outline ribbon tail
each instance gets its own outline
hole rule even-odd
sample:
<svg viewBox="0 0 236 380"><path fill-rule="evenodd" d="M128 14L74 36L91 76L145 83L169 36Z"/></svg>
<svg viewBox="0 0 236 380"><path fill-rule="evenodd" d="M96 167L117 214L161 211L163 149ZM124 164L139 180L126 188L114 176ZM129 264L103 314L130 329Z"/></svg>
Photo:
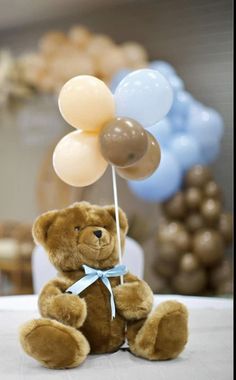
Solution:
<svg viewBox="0 0 236 380"><path fill-rule="evenodd" d="M112 318L110 319L114 319L116 314L116 310L115 305L114 298L110 282L108 279L109 278L104 277L103 276L102 281L109 291L110 295L111 312L111 316Z"/></svg>
<svg viewBox="0 0 236 380"><path fill-rule="evenodd" d="M71 293L77 295L79 294L93 283L98 279L98 275L96 273L92 273L88 275L87 275L69 287L66 291Z"/></svg>

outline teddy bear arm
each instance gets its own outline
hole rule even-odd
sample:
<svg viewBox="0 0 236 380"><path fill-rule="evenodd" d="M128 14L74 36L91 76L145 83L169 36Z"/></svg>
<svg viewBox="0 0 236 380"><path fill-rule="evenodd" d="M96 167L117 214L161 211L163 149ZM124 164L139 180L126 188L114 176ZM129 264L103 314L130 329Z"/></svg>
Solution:
<svg viewBox="0 0 236 380"><path fill-rule="evenodd" d="M129 273L124 277L124 284L118 286L114 289L114 293L116 305L119 314L123 316L127 320L137 320L141 319L146 318L152 309L153 303L153 294L150 288L146 282L133 275Z"/></svg>
<svg viewBox="0 0 236 380"><path fill-rule="evenodd" d="M65 291L69 286L71 284L67 281L62 279L57 279L49 282L43 289L39 297L39 307L42 317L57 319L56 320L63 323L77 328L81 326L86 318L87 314L87 309L85 301L76 295L70 294L66 294Z"/></svg>
<svg viewBox="0 0 236 380"><path fill-rule="evenodd" d="M63 294L69 285L67 282L62 279L53 279L46 284L41 291L39 297L38 305L41 313L43 317L48 317L48 313L52 302L55 297L59 295Z"/></svg>

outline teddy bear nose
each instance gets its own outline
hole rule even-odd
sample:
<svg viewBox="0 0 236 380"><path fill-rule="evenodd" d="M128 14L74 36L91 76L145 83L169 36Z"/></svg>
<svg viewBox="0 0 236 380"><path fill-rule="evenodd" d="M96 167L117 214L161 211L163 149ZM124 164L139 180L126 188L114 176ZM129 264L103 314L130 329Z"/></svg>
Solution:
<svg viewBox="0 0 236 380"><path fill-rule="evenodd" d="M102 231L100 230L96 230L92 232L95 234L94 235L98 238L101 238L102 236Z"/></svg>

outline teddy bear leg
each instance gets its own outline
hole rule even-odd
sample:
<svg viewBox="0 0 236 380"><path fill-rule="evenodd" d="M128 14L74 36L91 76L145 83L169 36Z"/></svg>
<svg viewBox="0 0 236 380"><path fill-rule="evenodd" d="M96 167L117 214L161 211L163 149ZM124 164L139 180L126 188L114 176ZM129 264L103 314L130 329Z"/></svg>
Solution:
<svg viewBox="0 0 236 380"><path fill-rule="evenodd" d="M79 366L86 358L90 350L89 344L88 342L82 333L72 327L63 324L54 320L48 319L37 319L28 322L21 327L20 334L20 341L23 348L26 353L43 364L45 367L52 368L69 368Z"/></svg>
<svg viewBox="0 0 236 380"><path fill-rule="evenodd" d="M160 304L149 316L146 320L138 321L137 322L128 324L127 336L131 352L136 355L151 360L165 360L175 358L182 352L187 341L188 335L188 313L186 307L182 304L176 301L167 301Z"/></svg>

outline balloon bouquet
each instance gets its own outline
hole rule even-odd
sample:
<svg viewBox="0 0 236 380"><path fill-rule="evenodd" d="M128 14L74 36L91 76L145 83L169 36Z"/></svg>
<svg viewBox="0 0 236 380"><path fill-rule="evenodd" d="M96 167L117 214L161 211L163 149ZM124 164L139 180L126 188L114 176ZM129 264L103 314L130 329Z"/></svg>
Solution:
<svg viewBox="0 0 236 380"><path fill-rule="evenodd" d="M168 114L164 118L147 129L160 143L162 154L162 159L158 170L154 172L152 176L141 182L135 181L128 181L128 185L135 195L144 200L150 202L161 202L166 200L175 194L180 188L184 177L187 171L196 164L207 165L212 163L217 157L220 151L220 142L223 135L223 121L221 115L213 109L205 106L199 102L188 92L184 88L184 82L177 74L175 70L169 63L162 61L154 61L149 64L149 68L158 71L167 79L171 86L173 91L173 104ZM123 87L131 72L131 69L123 69L114 76L110 84L110 88L116 95L120 87Z"/></svg>
<svg viewBox="0 0 236 380"><path fill-rule="evenodd" d="M155 172L161 161L161 154L160 147L155 137L146 129L159 121L167 114L171 107L173 99L173 91L167 79L158 71L149 69L141 69L131 73L119 84L114 95L104 83L95 77L87 75L82 75L72 78L62 87L59 97L59 109L66 122L77 129L62 138L57 145L53 154L53 166L58 176L69 185L80 187L87 186L97 181L104 173L108 165L111 164L118 240L120 260L121 262L121 253L116 172L122 177L131 180L142 180L150 176ZM171 164L175 165L174 159Z"/></svg>

